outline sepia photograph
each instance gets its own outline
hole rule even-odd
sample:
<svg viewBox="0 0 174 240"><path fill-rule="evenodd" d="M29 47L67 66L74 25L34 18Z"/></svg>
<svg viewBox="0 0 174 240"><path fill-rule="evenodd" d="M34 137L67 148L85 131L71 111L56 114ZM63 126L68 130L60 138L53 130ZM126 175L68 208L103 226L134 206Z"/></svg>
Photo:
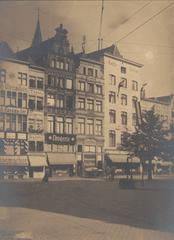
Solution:
<svg viewBox="0 0 174 240"><path fill-rule="evenodd" d="M162 0L40 0L0 0L0 240L174 240L174 235L174 1Z"/></svg>

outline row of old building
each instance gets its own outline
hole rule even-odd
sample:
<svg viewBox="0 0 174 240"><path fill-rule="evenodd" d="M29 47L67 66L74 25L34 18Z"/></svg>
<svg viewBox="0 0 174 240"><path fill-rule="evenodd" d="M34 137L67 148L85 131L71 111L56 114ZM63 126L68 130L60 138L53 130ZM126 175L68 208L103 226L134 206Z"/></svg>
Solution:
<svg viewBox="0 0 174 240"><path fill-rule="evenodd" d="M168 96L164 99L145 99L143 86L140 73L142 65L124 58L115 45L93 52L75 54L69 43L66 30L62 24L57 28L55 36L42 42L39 20L38 22L31 47L14 54L6 43L1 43L0 50L0 140L0 172L28 172L30 177L38 177L44 174L45 169L49 166L53 173L60 169L65 170L72 169L76 164L76 169L81 173L86 169L90 167L103 168L104 159L108 158L120 168L127 162L127 153L121 150L121 146L124 132L134 132L137 121L135 104L141 100L142 109L149 109L155 106L155 110L165 122L167 128L172 124L173 96ZM135 160L135 167L139 168L139 161Z"/></svg>

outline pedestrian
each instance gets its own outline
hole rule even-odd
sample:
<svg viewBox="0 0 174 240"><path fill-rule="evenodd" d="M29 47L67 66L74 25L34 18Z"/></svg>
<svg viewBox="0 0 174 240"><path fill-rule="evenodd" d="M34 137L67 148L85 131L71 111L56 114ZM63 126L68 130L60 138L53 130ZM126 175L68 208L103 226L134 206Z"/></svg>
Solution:
<svg viewBox="0 0 174 240"><path fill-rule="evenodd" d="M45 171L44 178L43 176L42 182L47 183L49 182L49 176L47 171Z"/></svg>
<svg viewBox="0 0 174 240"><path fill-rule="evenodd" d="M111 174L110 172L111 177L111 181L114 181L115 172L115 168L113 166L111 169Z"/></svg>

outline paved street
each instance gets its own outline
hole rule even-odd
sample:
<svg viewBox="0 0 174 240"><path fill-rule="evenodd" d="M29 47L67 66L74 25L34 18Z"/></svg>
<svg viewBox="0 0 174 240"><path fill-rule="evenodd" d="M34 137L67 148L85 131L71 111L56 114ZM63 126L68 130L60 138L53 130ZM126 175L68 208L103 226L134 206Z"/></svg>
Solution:
<svg viewBox="0 0 174 240"><path fill-rule="evenodd" d="M174 199L174 180L171 179L155 180L151 183L146 183L143 189L139 183L135 190L120 190L118 187L118 182L106 182L102 180L94 179L80 181L72 178L71 180L52 181L48 184L33 181L29 182L15 181L17 182L0 182L0 239L5 240L23 239L28 240L55 240L59 239L68 240L75 240L79 239L86 240L90 239L99 240L125 240L129 239L134 240L157 239L174 240L174 209L173 205Z"/></svg>

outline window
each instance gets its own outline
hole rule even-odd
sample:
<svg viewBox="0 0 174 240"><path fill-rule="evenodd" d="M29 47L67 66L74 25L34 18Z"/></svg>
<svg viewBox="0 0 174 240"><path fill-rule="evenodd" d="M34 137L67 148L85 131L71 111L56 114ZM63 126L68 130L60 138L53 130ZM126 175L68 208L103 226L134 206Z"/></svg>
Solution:
<svg viewBox="0 0 174 240"><path fill-rule="evenodd" d="M95 76L97 79L98 75L98 70L96 68L95 72Z"/></svg>
<svg viewBox="0 0 174 240"><path fill-rule="evenodd" d="M96 147L92 145L86 145L84 151L87 152L94 152L92 153L96 152Z"/></svg>
<svg viewBox="0 0 174 240"><path fill-rule="evenodd" d="M34 119L30 119L28 120L29 132L34 132L35 130L35 120Z"/></svg>
<svg viewBox="0 0 174 240"><path fill-rule="evenodd" d="M60 69L64 69L64 62L61 61L60 64Z"/></svg>
<svg viewBox="0 0 174 240"><path fill-rule="evenodd" d="M5 148L6 148L5 154L6 153L8 155L13 155L14 156L15 155L15 151L13 150L15 150L14 146L14 142L12 141L13 142L9 142L7 143Z"/></svg>
<svg viewBox="0 0 174 240"><path fill-rule="evenodd" d="M65 63L65 70L67 70L68 72L69 68L69 63Z"/></svg>
<svg viewBox="0 0 174 240"><path fill-rule="evenodd" d="M111 74L109 75L110 79L110 85L116 85L116 76Z"/></svg>
<svg viewBox="0 0 174 240"><path fill-rule="evenodd" d="M96 93L98 94L102 94L102 86L100 85L96 85Z"/></svg>
<svg viewBox="0 0 174 240"><path fill-rule="evenodd" d="M65 129L67 134L72 134L73 132L73 119L71 118L66 118L66 123L65 121L66 125L66 128Z"/></svg>
<svg viewBox="0 0 174 240"><path fill-rule="evenodd" d="M16 115L12 114L6 114L6 130L9 131L16 131Z"/></svg>
<svg viewBox="0 0 174 240"><path fill-rule="evenodd" d="M102 134L102 120L96 120L96 135L97 135L101 136Z"/></svg>
<svg viewBox="0 0 174 240"><path fill-rule="evenodd" d="M88 83L88 92L90 93L94 93L94 84L90 83Z"/></svg>
<svg viewBox="0 0 174 240"><path fill-rule="evenodd" d="M37 110L43 110L43 98L41 97L37 97Z"/></svg>
<svg viewBox="0 0 174 240"><path fill-rule="evenodd" d="M88 135L93 135L94 133L94 120L92 119L87 119L86 132Z"/></svg>
<svg viewBox="0 0 174 240"><path fill-rule="evenodd" d="M27 74L26 73L18 72L19 85L20 84L23 86L27 86Z"/></svg>
<svg viewBox="0 0 174 240"><path fill-rule="evenodd" d="M60 67L60 62L56 60L55 63L56 66L55 66L58 70Z"/></svg>
<svg viewBox="0 0 174 240"><path fill-rule="evenodd" d="M93 69L92 68L88 68L88 76L93 76Z"/></svg>
<svg viewBox="0 0 174 240"><path fill-rule="evenodd" d="M50 64L50 65L53 69L55 66L55 60L53 59L51 59Z"/></svg>
<svg viewBox="0 0 174 240"><path fill-rule="evenodd" d="M0 131L4 131L5 125L5 114L0 112Z"/></svg>
<svg viewBox="0 0 174 240"><path fill-rule="evenodd" d="M21 108L27 108L27 94L25 93L18 92L18 107Z"/></svg>
<svg viewBox="0 0 174 240"><path fill-rule="evenodd" d="M85 82L83 82L79 81L79 90L81 91L85 91Z"/></svg>
<svg viewBox="0 0 174 240"><path fill-rule="evenodd" d="M78 101L78 109L85 109L85 99L83 98L79 98Z"/></svg>
<svg viewBox="0 0 174 240"><path fill-rule="evenodd" d="M0 82L5 83L6 81L6 70L4 69L0 69Z"/></svg>
<svg viewBox="0 0 174 240"><path fill-rule="evenodd" d="M127 112L122 112L121 115L121 121L122 125L127 125Z"/></svg>
<svg viewBox="0 0 174 240"><path fill-rule="evenodd" d="M54 87L55 85L55 76L51 75L48 75L48 86L50 87Z"/></svg>
<svg viewBox="0 0 174 240"><path fill-rule="evenodd" d="M29 109L34 110L35 108L35 96L29 96Z"/></svg>
<svg viewBox="0 0 174 240"><path fill-rule="evenodd" d="M38 78L37 81L37 88L39 89L43 89L43 78Z"/></svg>
<svg viewBox="0 0 174 240"><path fill-rule="evenodd" d="M51 94L47 94L47 106L55 107L53 106L55 106L55 95Z"/></svg>
<svg viewBox="0 0 174 240"><path fill-rule="evenodd" d="M83 67L83 74L86 75L86 67Z"/></svg>
<svg viewBox="0 0 174 240"><path fill-rule="evenodd" d="M23 115L18 115L18 131L25 132L27 131L27 116Z"/></svg>
<svg viewBox="0 0 174 240"><path fill-rule="evenodd" d="M120 85L124 88L127 88L127 79L125 78L121 78L122 85Z"/></svg>
<svg viewBox="0 0 174 240"><path fill-rule="evenodd" d="M74 108L74 97L72 96L67 96L66 99L66 106L67 110L72 111Z"/></svg>
<svg viewBox="0 0 174 240"><path fill-rule="evenodd" d="M116 140L115 131L111 130L110 132L109 130L109 147L115 147Z"/></svg>
<svg viewBox="0 0 174 240"><path fill-rule="evenodd" d="M121 94L121 105L127 105L127 95L123 94Z"/></svg>
<svg viewBox="0 0 174 240"><path fill-rule="evenodd" d="M132 90L137 91L138 91L138 82L133 80L132 83Z"/></svg>
<svg viewBox="0 0 174 240"><path fill-rule="evenodd" d="M83 150L82 146L83 145L77 145L77 152L82 152L82 148Z"/></svg>
<svg viewBox="0 0 174 240"><path fill-rule="evenodd" d="M29 141L29 151L30 151L34 152L36 150L35 145L35 141Z"/></svg>
<svg viewBox="0 0 174 240"><path fill-rule="evenodd" d="M52 133L54 132L54 117L52 116L48 116L47 119L47 132Z"/></svg>
<svg viewBox="0 0 174 240"><path fill-rule="evenodd" d="M36 78L32 76L30 76L29 83L29 87L32 88L36 88Z"/></svg>
<svg viewBox="0 0 174 240"><path fill-rule="evenodd" d="M56 107L61 108L65 107L64 106L64 97L61 95L57 95L57 100Z"/></svg>
<svg viewBox="0 0 174 240"><path fill-rule="evenodd" d="M36 122L36 131L40 133L43 131L43 120L37 119Z"/></svg>
<svg viewBox="0 0 174 240"><path fill-rule="evenodd" d="M65 79L56 77L56 87L60 89L63 89L64 87L64 80Z"/></svg>
<svg viewBox="0 0 174 240"><path fill-rule="evenodd" d="M83 118L78 118L78 134L85 134L85 119Z"/></svg>
<svg viewBox="0 0 174 240"><path fill-rule="evenodd" d="M135 108L136 107L136 103L138 100L138 98L134 96L132 98L132 107Z"/></svg>
<svg viewBox="0 0 174 240"><path fill-rule="evenodd" d="M5 104L5 91L1 90L3 91L0 91L0 106L6 105Z"/></svg>
<svg viewBox="0 0 174 240"><path fill-rule="evenodd" d="M60 134L64 133L64 121L63 117L57 117L56 120L56 132Z"/></svg>
<svg viewBox="0 0 174 240"><path fill-rule="evenodd" d="M126 67L121 66L121 73L122 73L126 74Z"/></svg>
<svg viewBox="0 0 174 240"><path fill-rule="evenodd" d="M73 83L72 79L67 79L66 82L66 88L68 89L72 89L73 87Z"/></svg>
<svg viewBox="0 0 174 240"><path fill-rule="evenodd" d="M37 141L36 144L36 151L41 152L43 151L43 142L39 141Z"/></svg>
<svg viewBox="0 0 174 240"><path fill-rule="evenodd" d="M94 111L94 100L90 99L87 99L87 110Z"/></svg>
<svg viewBox="0 0 174 240"><path fill-rule="evenodd" d="M135 126L137 125L137 120L136 113L133 113L132 116L132 125Z"/></svg>
<svg viewBox="0 0 174 240"><path fill-rule="evenodd" d="M102 112L102 101L100 101L96 100L96 111L98 112Z"/></svg>
<svg viewBox="0 0 174 240"><path fill-rule="evenodd" d="M6 106L8 106L15 107L16 105L16 92L7 91Z"/></svg>
<svg viewBox="0 0 174 240"><path fill-rule="evenodd" d="M110 123L116 123L116 114L115 110L111 110L109 111Z"/></svg>
<svg viewBox="0 0 174 240"><path fill-rule="evenodd" d="M109 102L112 103L116 103L116 93L112 91L110 91L109 94Z"/></svg>

